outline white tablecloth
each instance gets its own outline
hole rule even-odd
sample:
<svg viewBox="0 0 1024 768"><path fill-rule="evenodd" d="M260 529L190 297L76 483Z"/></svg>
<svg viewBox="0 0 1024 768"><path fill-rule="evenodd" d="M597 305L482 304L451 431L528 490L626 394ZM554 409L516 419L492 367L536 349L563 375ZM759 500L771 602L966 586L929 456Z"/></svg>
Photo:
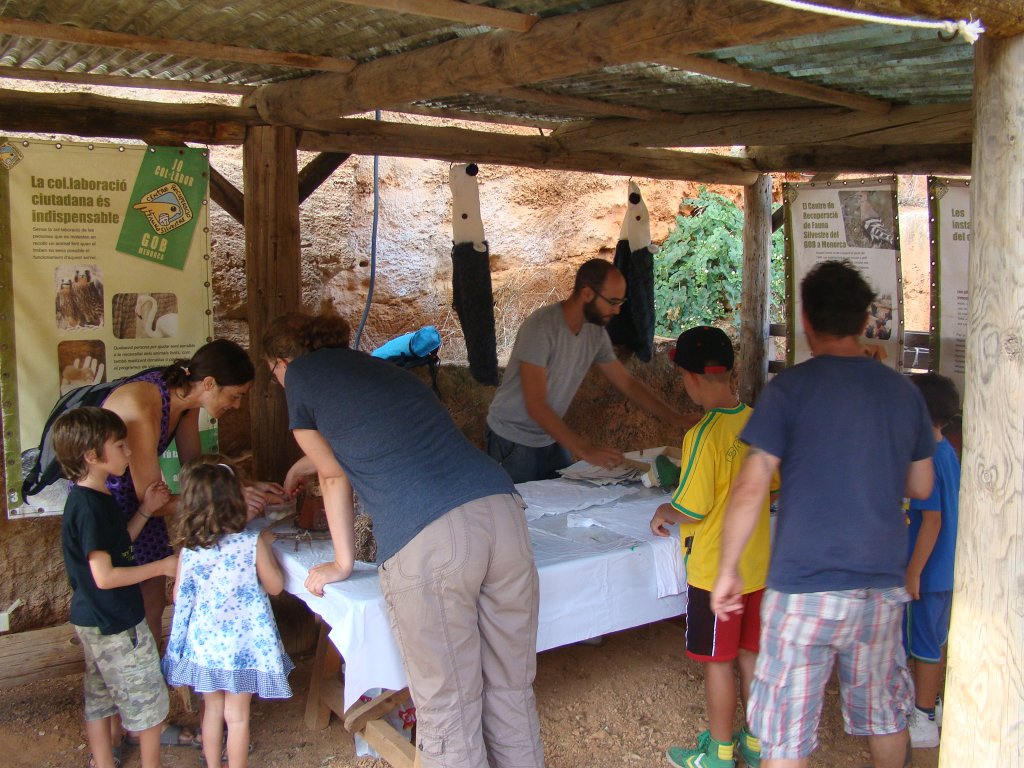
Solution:
<svg viewBox="0 0 1024 768"><path fill-rule="evenodd" d="M545 514L530 521L530 530L540 578L540 614L537 650L541 651L612 632L675 616L685 613L685 578L677 532L667 539L650 533L649 520L658 504L669 500L666 493L637 486L619 498L592 506L588 500L608 490L581 485L568 495L574 499L562 513L552 514L549 504ZM328 585L322 598L311 595L302 587L309 568L332 557L330 541L299 542L278 539L273 546L285 575L285 589L303 600L332 627L330 638L345 660L344 703L347 710L363 692L376 688L399 689L408 684L392 633L375 566L358 561L349 580ZM524 499L543 500L545 483L553 490L552 497L570 481L554 480L522 485Z"/></svg>

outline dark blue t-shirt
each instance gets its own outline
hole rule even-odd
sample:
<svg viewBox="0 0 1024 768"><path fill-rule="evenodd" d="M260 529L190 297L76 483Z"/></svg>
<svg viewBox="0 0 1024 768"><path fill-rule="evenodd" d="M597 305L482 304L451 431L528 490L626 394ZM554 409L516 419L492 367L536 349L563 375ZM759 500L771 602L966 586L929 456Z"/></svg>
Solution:
<svg viewBox="0 0 1024 768"><path fill-rule="evenodd" d="M97 627L104 636L121 632L137 625L145 616L141 591L137 584L101 590L96 584L88 561L90 551L103 551L109 553L113 567L135 567L133 549L122 511L112 496L81 486L74 486L70 492L65 505L61 528L61 539L64 562L72 589L70 620L72 624L84 627Z"/></svg>
<svg viewBox="0 0 1024 768"><path fill-rule="evenodd" d="M936 448L930 421L921 393L902 375L867 357L848 357L823 355L783 371L765 388L741 437L747 443L781 459L779 509L767 585L778 591L797 593L904 585L908 530L902 504L910 462L929 458Z"/></svg>
<svg viewBox="0 0 1024 768"><path fill-rule="evenodd" d="M935 466L935 483L931 496L925 500L911 499L909 507L909 532L908 561L913 552L922 522L922 512L926 510L941 512L941 527L932 552L921 574L920 588L921 592L940 592L953 590L953 571L958 522L958 503L960 479L960 465L955 451L947 439L942 439L938 444L933 458Z"/></svg>
<svg viewBox="0 0 1024 768"><path fill-rule="evenodd" d="M364 353L347 349L322 349L295 359L286 370L286 391L291 429L314 429L326 439L372 520L379 563L396 553L424 527L457 506L487 496L514 492L514 485L505 471L464 437L434 393L413 373Z"/></svg>

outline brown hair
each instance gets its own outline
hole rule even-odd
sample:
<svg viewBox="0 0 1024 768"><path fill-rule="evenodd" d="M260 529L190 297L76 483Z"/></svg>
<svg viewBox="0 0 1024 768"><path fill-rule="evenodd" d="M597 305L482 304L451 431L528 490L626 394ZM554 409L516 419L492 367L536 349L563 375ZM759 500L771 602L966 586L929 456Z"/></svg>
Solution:
<svg viewBox="0 0 1024 768"><path fill-rule="evenodd" d="M262 339L262 349L264 357L271 359L293 359L322 348L348 348L350 339L351 331L348 321L331 311L328 304L317 316L296 312L288 313L277 318L271 322Z"/></svg>
<svg viewBox="0 0 1024 768"><path fill-rule="evenodd" d="M251 382L255 375L255 368L247 352L237 344L227 339L216 339L199 348L189 360L181 359L177 360L161 372L161 376L170 388L185 388L189 383L201 381L208 376L212 377L219 386L238 386Z"/></svg>
<svg viewBox="0 0 1024 768"><path fill-rule="evenodd" d="M204 454L186 463L180 474L181 495L178 503L177 524L172 546L191 549L212 547L225 535L242 531L248 522L247 509L241 482L236 469L227 458L219 454Z"/></svg>
<svg viewBox="0 0 1024 768"><path fill-rule="evenodd" d="M574 283L573 294L578 295L583 289L588 287L599 293L608 275L612 272L619 271L612 263L604 259L595 258L589 260L580 266L576 274Z"/></svg>
<svg viewBox="0 0 1024 768"><path fill-rule="evenodd" d="M109 439L119 440L127 437L127 426L115 412L95 406L84 406L70 410L59 417L53 425L52 436L54 450L64 476L72 480L80 480L88 474L88 465L85 459L85 454L93 450L98 458L103 458L105 444Z"/></svg>

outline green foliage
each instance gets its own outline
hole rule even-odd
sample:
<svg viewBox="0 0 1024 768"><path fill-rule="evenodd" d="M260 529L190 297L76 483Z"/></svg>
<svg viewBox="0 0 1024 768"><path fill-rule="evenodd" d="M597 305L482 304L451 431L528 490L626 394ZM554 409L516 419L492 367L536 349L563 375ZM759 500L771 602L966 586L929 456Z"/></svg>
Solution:
<svg viewBox="0 0 1024 768"><path fill-rule="evenodd" d="M676 216L676 225L654 258L654 279L657 334L672 338L693 325L726 322L738 326L742 284L743 238L743 213L732 201L701 186L697 198L684 198L682 206L693 211L691 216ZM784 277L783 236L780 228L772 237L771 280L771 316L773 321L781 321L784 311Z"/></svg>

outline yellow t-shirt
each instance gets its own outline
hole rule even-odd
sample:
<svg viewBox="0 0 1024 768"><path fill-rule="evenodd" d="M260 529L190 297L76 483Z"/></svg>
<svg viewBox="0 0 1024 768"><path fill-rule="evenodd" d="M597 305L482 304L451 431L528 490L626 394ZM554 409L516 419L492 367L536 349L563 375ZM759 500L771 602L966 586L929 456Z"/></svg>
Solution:
<svg viewBox="0 0 1024 768"><path fill-rule="evenodd" d="M688 583L701 589L712 590L718 571L723 522L731 488L749 448L738 437L753 411L742 402L734 409L711 409L684 437L682 448L682 467L679 485L671 501L673 507L698 524L690 530L682 529L683 539L692 533L694 539L686 564ZM745 594L765 587L769 556L769 496L766 495L757 525L741 556L739 567Z"/></svg>

